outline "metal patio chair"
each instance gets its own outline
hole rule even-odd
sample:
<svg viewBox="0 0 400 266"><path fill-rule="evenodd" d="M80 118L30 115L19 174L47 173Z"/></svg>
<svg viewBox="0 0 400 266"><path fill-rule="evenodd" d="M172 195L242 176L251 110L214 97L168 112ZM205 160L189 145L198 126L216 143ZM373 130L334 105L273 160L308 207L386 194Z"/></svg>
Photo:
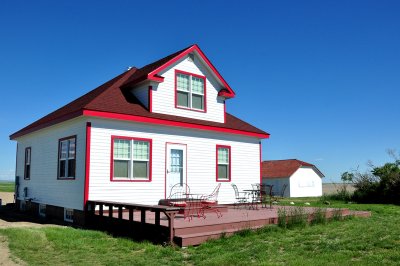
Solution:
<svg viewBox="0 0 400 266"><path fill-rule="evenodd" d="M286 184L285 183L282 187L282 189L277 193L273 193L272 198L271 200L274 201L279 201L279 200L284 198L284 194L286 189L288 185Z"/></svg>
<svg viewBox="0 0 400 266"><path fill-rule="evenodd" d="M240 192L235 184L231 184L232 188L233 187L235 194L235 201L234 206L236 207L241 204L245 204L248 203L248 193L244 192Z"/></svg>
<svg viewBox="0 0 400 266"><path fill-rule="evenodd" d="M182 210L178 213L183 214L184 214L184 218L187 218L188 210L187 212L186 208L188 205L189 197L188 199L188 194L190 194L190 189L188 185L184 183L182 184L179 183L174 185L171 189L170 194L166 200L166 201L169 206L178 207L182 208Z"/></svg>
<svg viewBox="0 0 400 266"><path fill-rule="evenodd" d="M216 212L218 218L222 217L222 214L216 206L218 205L218 196L221 185L221 183L219 183L211 194L201 196L200 200L201 204L201 208L200 213L203 218L206 218L204 211L207 209L212 210Z"/></svg>

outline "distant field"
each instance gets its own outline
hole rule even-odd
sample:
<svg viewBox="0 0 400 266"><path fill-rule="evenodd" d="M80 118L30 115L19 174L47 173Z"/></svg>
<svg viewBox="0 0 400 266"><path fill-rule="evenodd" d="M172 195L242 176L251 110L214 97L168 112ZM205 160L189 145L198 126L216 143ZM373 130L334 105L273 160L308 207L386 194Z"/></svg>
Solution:
<svg viewBox="0 0 400 266"><path fill-rule="evenodd" d="M14 192L15 183L14 182L0 181L0 192Z"/></svg>
<svg viewBox="0 0 400 266"><path fill-rule="evenodd" d="M341 183L324 183L322 184L323 194L332 194L336 192L342 185ZM355 189L352 185L348 185L347 188L347 189L349 192L353 192Z"/></svg>

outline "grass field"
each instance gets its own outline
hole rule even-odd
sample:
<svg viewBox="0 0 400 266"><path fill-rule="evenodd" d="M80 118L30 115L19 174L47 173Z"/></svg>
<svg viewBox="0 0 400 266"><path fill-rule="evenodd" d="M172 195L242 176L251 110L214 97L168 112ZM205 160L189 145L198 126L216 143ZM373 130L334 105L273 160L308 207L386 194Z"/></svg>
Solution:
<svg viewBox="0 0 400 266"><path fill-rule="evenodd" d="M330 207L344 207L357 210L372 210L372 218L354 218L344 221L334 221L324 224L295 228L290 230L272 226L255 231L244 231L233 236L207 242L197 247L182 249L171 247L164 247L144 242L140 243L125 239L112 237L102 232L75 229L67 227L52 227L29 229L18 228L0 229L0 234L8 238L10 249L13 255L25 261L30 265L111 265L350 265L398 265L400 257L400 206L386 205L369 205L347 204L332 201ZM305 202L310 202L312 206L322 206L322 202L317 199L291 199L285 203L295 200L295 205L303 206Z"/></svg>
<svg viewBox="0 0 400 266"><path fill-rule="evenodd" d="M14 192L15 183L13 182L0 181L0 192Z"/></svg>

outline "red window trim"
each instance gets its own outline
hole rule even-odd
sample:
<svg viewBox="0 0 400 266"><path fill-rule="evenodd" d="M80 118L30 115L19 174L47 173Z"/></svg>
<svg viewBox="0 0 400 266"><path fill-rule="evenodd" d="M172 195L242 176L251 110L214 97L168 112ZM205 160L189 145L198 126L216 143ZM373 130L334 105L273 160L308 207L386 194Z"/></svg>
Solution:
<svg viewBox="0 0 400 266"><path fill-rule="evenodd" d="M231 155L231 146L223 145L218 145L217 143L216 148L216 181L219 182L231 182L231 177L232 175L231 170L232 166ZM229 151L229 174L228 179L218 179L218 149L221 148L227 148Z"/></svg>
<svg viewBox="0 0 400 266"><path fill-rule="evenodd" d="M175 69L175 107L176 109L180 109L198 112L205 113L207 113L207 98L206 81L206 77L201 75L196 74ZM178 74L182 74L192 76L203 79L204 83L204 110L189 108L178 106L177 87L177 76Z"/></svg>
<svg viewBox="0 0 400 266"><path fill-rule="evenodd" d="M111 135L111 148L110 153L111 151L110 160L110 181L113 182L151 182L152 180L152 139L142 138L123 136ZM114 179L113 172L113 156L114 140L117 139L121 139L132 140L145 141L149 142L150 146L149 151L149 175L148 179L134 179L130 180Z"/></svg>
<svg viewBox="0 0 400 266"><path fill-rule="evenodd" d="M25 148L25 152L24 156L25 154L24 167L24 180L30 180L31 172L32 168L31 167L32 156L31 147L27 147ZM27 152L29 149L30 156L30 160L29 164L30 166L29 177L27 177Z"/></svg>
<svg viewBox="0 0 400 266"><path fill-rule="evenodd" d="M77 172L76 174L77 156L76 152L77 142L77 135L74 135L70 136L59 139L58 144L58 150L57 167L57 180L75 180ZM75 145L74 149L75 159L75 170L74 168L75 176L73 177L60 177L59 174L60 155L60 145L61 141L67 140L70 139L75 139ZM68 167L67 164L66 167Z"/></svg>

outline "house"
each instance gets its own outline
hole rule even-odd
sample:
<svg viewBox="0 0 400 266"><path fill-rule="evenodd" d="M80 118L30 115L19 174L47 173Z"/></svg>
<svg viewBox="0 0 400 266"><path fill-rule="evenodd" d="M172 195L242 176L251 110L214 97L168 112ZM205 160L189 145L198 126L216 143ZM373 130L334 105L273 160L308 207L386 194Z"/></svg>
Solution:
<svg viewBox="0 0 400 266"><path fill-rule="evenodd" d="M188 183L192 193L211 193L218 183L222 184L218 199L221 204L234 202L234 193L230 184L234 183L241 188L250 187L251 183L260 183L261 140L270 137L267 133L226 112L226 101L235 97L235 93L197 45L193 45L141 68L133 67L102 85L11 135L9 139L17 141L16 173L18 186L16 191L17 203L21 208L32 207L43 215L64 215L64 220L76 222L82 220L84 206L88 200L97 200L145 204L154 204L169 195L170 188L177 183Z"/></svg>
<svg viewBox="0 0 400 266"><path fill-rule="evenodd" d="M262 161L262 183L266 185L273 185L273 192L280 194L284 186L286 186L284 193L284 197L307 197L322 196L322 179L324 176L315 165L295 159L290 159L286 160L280 160Z"/></svg>

